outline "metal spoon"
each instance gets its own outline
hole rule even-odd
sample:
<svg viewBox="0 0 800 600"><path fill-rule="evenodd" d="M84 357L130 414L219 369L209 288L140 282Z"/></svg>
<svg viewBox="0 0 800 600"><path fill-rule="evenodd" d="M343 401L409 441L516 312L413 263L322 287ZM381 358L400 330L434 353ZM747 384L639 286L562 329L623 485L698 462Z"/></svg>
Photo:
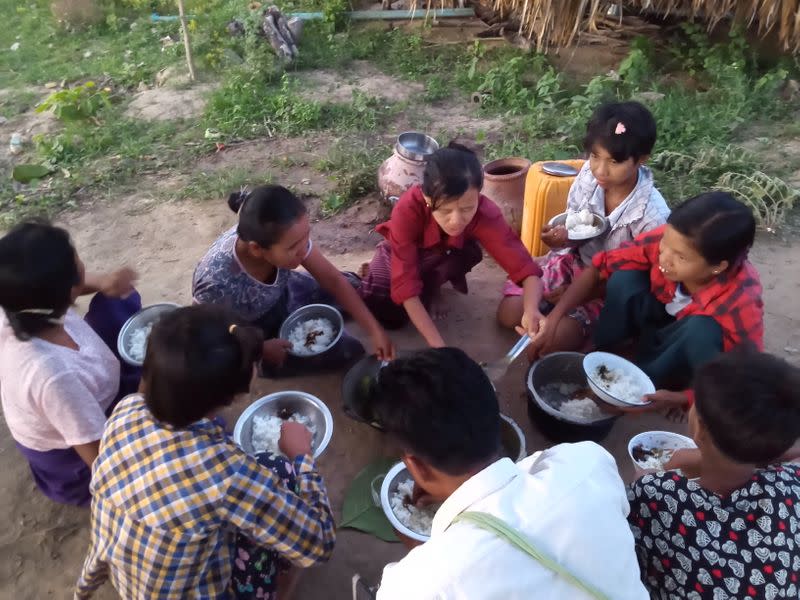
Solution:
<svg viewBox="0 0 800 600"><path fill-rule="evenodd" d="M511 364L515 361L531 342L531 338L528 334L524 334L514 346L509 351L504 357L485 366L484 370L490 380L494 382L503 377Z"/></svg>

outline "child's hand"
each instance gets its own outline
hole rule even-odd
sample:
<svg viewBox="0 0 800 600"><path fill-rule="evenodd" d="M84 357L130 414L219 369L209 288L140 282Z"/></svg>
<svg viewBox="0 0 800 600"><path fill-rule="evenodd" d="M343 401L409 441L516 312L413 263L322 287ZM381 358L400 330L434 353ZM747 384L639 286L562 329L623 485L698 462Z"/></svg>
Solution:
<svg viewBox="0 0 800 600"><path fill-rule="evenodd" d="M558 325L559 319L554 319L552 314L547 317L543 317L539 323L539 331L528 347L527 353L530 361L533 361L552 352L553 345L555 340L555 333Z"/></svg>
<svg viewBox="0 0 800 600"><path fill-rule="evenodd" d="M685 448L676 450L664 466L664 470L680 470L687 478L692 478L700 476L700 466L702 462L702 457L699 449L695 448Z"/></svg>
<svg viewBox="0 0 800 600"><path fill-rule="evenodd" d="M381 326L371 334L371 336L376 356L380 360L385 360L389 361L395 359L395 348L390 338L385 330Z"/></svg>
<svg viewBox="0 0 800 600"><path fill-rule="evenodd" d="M288 458L293 459L299 456L308 455L312 454L311 446L312 440L312 434L305 426L299 423L290 421L285 421L281 426L281 433L278 445L280 449Z"/></svg>
<svg viewBox="0 0 800 600"><path fill-rule="evenodd" d="M555 249L564 248L568 243L568 232L564 226L559 226L553 227L546 225L543 229L541 235L541 240L549 247Z"/></svg>
<svg viewBox="0 0 800 600"><path fill-rule="evenodd" d="M99 291L108 297L117 298L125 298L131 294L134 290L133 286L138 278L137 272L127 267L103 276L99 281Z"/></svg>
<svg viewBox="0 0 800 600"><path fill-rule="evenodd" d="M287 350L291 348L292 344L286 340L278 339L277 338L264 341L262 348L262 356L264 361L269 364L280 368L285 362L287 355Z"/></svg>
<svg viewBox="0 0 800 600"><path fill-rule="evenodd" d="M521 335L529 335L533 340L539 334L542 325L545 319L545 318L538 310L530 313L527 312L522 315L521 326L516 328L517 333Z"/></svg>

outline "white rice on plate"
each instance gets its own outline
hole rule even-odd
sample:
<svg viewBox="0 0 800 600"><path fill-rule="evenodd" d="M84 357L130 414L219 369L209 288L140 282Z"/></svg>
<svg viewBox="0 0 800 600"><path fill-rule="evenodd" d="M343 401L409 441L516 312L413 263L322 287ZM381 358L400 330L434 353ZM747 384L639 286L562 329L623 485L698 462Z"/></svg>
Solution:
<svg viewBox="0 0 800 600"><path fill-rule="evenodd" d="M154 324L151 323L143 327L137 329L131 334L128 345L128 352L132 359L138 362L143 362L146 352L148 338Z"/></svg>
<svg viewBox="0 0 800 600"><path fill-rule="evenodd" d="M645 469L661 471L670 460L676 449L662 448L645 448L641 445L634 448L634 452L640 452L645 455L643 458L636 459L636 463L642 468Z"/></svg>
<svg viewBox="0 0 800 600"><path fill-rule="evenodd" d="M251 442L253 449L256 453L267 452L274 454L281 454L278 443L281 435L281 429L284 419L274 415L257 415L253 417ZM294 413L286 420L299 423L308 428L312 435L312 450L313 448L313 441L316 436L316 428L310 418L304 415L298 413Z"/></svg>
<svg viewBox="0 0 800 600"><path fill-rule="evenodd" d="M586 237L596 234L600 228L594 225L594 214L588 209L585 208L577 212L570 211L567 215L565 226L568 232L571 237Z"/></svg>
<svg viewBox="0 0 800 600"><path fill-rule="evenodd" d="M642 390L635 378L629 375L625 374L622 370L610 368L604 365L597 366L594 379L596 383L612 396L624 402L635 404L640 404L643 396Z"/></svg>
<svg viewBox="0 0 800 600"><path fill-rule="evenodd" d="M407 479L398 484L396 491L391 495L390 500L392 510L399 521L409 529L421 535L430 536L432 527L432 522L436 512L441 505L439 504L433 504L421 507L415 506L407 502L411 499L414 487L414 481L411 479Z"/></svg>
<svg viewBox="0 0 800 600"><path fill-rule="evenodd" d="M297 355L308 356L318 354L327 349L332 343L337 332L333 324L330 320L322 318L317 318L306 321L295 326L290 332L288 341L292 344L292 352Z"/></svg>

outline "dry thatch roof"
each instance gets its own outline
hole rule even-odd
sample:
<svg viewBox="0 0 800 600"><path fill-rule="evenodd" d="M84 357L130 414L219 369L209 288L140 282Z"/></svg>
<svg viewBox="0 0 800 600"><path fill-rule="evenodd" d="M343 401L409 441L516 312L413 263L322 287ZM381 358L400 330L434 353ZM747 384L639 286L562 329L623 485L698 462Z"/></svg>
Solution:
<svg viewBox="0 0 800 600"><path fill-rule="evenodd" d="M762 36L775 31L785 49L797 52L800 48L800 0L626 0L619 2L604 0L492 0L493 8L503 19L519 23L519 33L536 40L537 50L543 51L552 46L567 46L573 43L579 33L597 30L598 23L608 22L607 14L609 7L620 4L629 9L651 12L665 16L676 15L701 20L711 28L724 19L733 18L755 28Z"/></svg>

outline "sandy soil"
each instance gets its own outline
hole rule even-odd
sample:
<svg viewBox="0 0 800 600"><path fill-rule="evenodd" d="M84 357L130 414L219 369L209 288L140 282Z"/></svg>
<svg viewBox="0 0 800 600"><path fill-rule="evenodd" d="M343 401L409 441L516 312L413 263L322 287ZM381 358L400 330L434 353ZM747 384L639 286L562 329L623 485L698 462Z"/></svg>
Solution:
<svg viewBox="0 0 800 600"><path fill-rule="evenodd" d="M67 215L62 222L73 234L83 260L94 269L107 269L123 264L134 266L141 274L140 290L146 302L190 300L190 273L210 242L234 221L224 202L153 204L133 198L122 204L98 206L79 214ZM0 502L6 509L0 534L0 597L17 599L68 598L88 542L88 512L51 503L37 491L3 423L0 433ZM251 394L254 399L269 392L287 388L308 391L323 399L333 410L335 425L333 442L320 462L336 512L340 511L344 492L354 475L371 459L391 452L378 432L345 418L340 409L340 374L273 382L261 380ZM800 365L800 309L795 301L800 289L800 244L790 244L771 237L762 237L752 255L763 276L766 291L768 348ZM442 327L446 341L466 349L476 360L490 360L502 354L514 341L513 335L498 329L492 316L503 277L497 266L487 259L472 273L470 296L453 296L453 311ZM375 581L383 565L404 555L402 548L357 532L342 530L332 562L304 573L297 598L312 599L349 599L349 580L355 571ZM369 223L354 223L355 208L347 215L314 224L314 236L341 268L353 268L370 256ZM523 382L526 365L520 360L500 383L499 390L503 410L516 419L526 433L529 452L548 446L548 441L528 423ZM659 416L619 420L603 445L615 455L625 479L633 476L625 451L627 440L636 433L653 428L683 429L664 422ZM343 221L364 240L345 255L338 253ZM409 329L393 336L401 349L421 348L420 338ZM114 598L114 591L107 585L98 597ZM243 404L231 408L232 419L244 408ZM365 209L379 211L375 204L366 203Z"/></svg>

